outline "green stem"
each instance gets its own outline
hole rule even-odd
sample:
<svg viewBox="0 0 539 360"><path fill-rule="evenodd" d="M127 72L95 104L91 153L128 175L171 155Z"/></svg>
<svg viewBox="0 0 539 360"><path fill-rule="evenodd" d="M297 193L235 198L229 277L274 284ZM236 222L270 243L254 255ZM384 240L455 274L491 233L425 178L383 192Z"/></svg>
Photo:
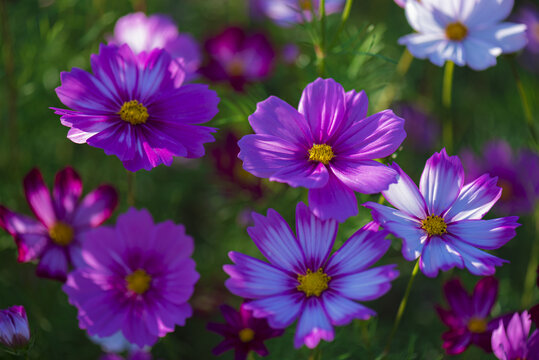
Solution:
<svg viewBox="0 0 539 360"><path fill-rule="evenodd" d="M340 34L344 28L347 21L350 15L353 2L353 0L347 0L345 4L341 18L341 22L327 50L331 50L334 46Z"/></svg>
<svg viewBox="0 0 539 360"><path fill-rule="evenodd" d="M324 77L325 73L325 59L326 55L325 51L326 41L326 23L325 4L325 0L320 0L319 8L320 18L320 28L321 34L320 39L320 44L316 52L318 60L318 68L319 76Z"/></svg>
<svg viewBox="0 0 539 360"><path fill-rule="evenodd" d="M511 57L509 60L520 98L521 98L522 106L526 121L528 127L533 141L536 147L539 148L539 143L538 136L536 131L532 112L531 107L525 92L523 84L520 78L515 60Z"/></svg>
<svg viewBox="0 0 539 360"><path fill-rule="evenodd" d="M393 338L397 330L403 315L411 290L413 282L419 270L419 258L415 264L410 278L403 298L400 303L394 324L385 347L382 356L379 358L383 358L389 353L392 341Z"/></svg>
<svg viewBox="0 0 539 360"><path fill-rule="evenodd" d="M443 129L442 136L443 146L446 147L448 152L452 152L453 142L453 128L451 112L452 94L452 88L454 67L454 63L451 61L447 61L445 65L443 83L442 99L442 103L446 111L444 118L443 125Z"/></svg>
<svg viewBox="0 0 539 360"><path fill-rule="evenodd" d="M322 358L320 348L318 345L316 348L312 349L310 354L308 360L321 360Z"/></svg>
<svg viewBox="0 0 539 360"><path fill-rule="evenodd" d="M533 297L533 292L535 288L536 270L539 263L539 208L538 206L533 217L535 224L535 237L532 244L532 248L524 282L524 289L522 298L521 302L522 308L526 309L530 307L532 303Z"/></svg>
<svg viewBox="0 0 539 360"><path fill-rule="evenodd" d="M247 358L247 360L255 360L254 352L253 351L249 351Z"/></svg>
<svg viewBox="0 0 539 360"><path fill-rule="evenodd" d="M135 173L130 171L127 171L127 202L129 207L131 207L135 205Z"/></svg>

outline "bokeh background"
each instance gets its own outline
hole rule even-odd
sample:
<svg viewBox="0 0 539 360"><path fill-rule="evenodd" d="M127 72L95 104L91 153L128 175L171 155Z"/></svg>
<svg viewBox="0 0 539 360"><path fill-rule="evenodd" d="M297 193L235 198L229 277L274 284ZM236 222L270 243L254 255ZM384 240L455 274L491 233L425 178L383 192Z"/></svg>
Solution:
<svg viewBox="0 0 539 360"><path fill-rule="evenodd" d="M101 183L112 183L120 192L120 205L110 223L127 208L127 172L116 157L106 156L102 150L72 143L66 138L67 130L49 107L63 107L53 90L60 85L60 72L76 67L89 70L89 54L96 53L119 17L134 11L169 14L177 23L180 31L190 33L201 42L230 25L266 32L277 53L275 68L265 81L249 85L243 93L234 92L227 84L211 84L220 97L219 113L209 125L219 128L215 143L208 145L206 157L193 160L178 159L171 167L160 166L150 172L140 171L135 176L135 202L137 208L147 208L158 222L168 219L185 224L187 231L195 240L195 259L201 276L191 301L196 313L186 325L160 340L152 350L154 357L164 359L212 359L211 350L222 338L205 330L207 321L222 321L218 306L223 302L237 307L242 300L228 293L223 283L226 278L221 265L228 263L227 252L233 250L261 257L246 231L250 211L264 212L273 207L293 225L295 204L306 199L306 190L258 180L241 170L241 163L229 165L235 156L231 132L239 137L251 131L247 119L258 103L273 94L296 106L303 88L318 76L308 25L284 30L272 23L250 17L247 1L239 0L117 0L0 0L1 24L0 99L0 203L21 213L30 214L22 189L22 179L32 167L40 167L50 187L57 171L70 164L81 174L86 193ZM404 49L396 43L399 37L411 32L403 11L390 0L362 1L354 1L350 20L327 59L326 76L334 78L347 89L366 90L370 100L369 114L382 110L385 103L398 112L403 103L421 107L429 115L428 126L410 121L411 130L427 130L416 139L408 138L393 158L417 182L427 157L442 147L439 129L444 113L441 102L443 70L426 61L414 59L408 72L402 76L397 73L397 64ZM479 155L484 144L493 139L504 139L515 149L530 147L530 137L509 62L515 61L534 114L539 114L539 79L532 69L522 67L515 56L501 56L497 66L481 72L456 67L454 76L452 118L454 125L454 140L451 153L458 154L467 149ZM78 327L75 308L69 305L59 282L36 278L34 264L17 264L15 245L11 237L0 232L0 309L18 303L26 307L34 339L30 359L97 359L103 352ZM478 279L465 271L453 270L430 279L420 274L415 282L408 307L394 342L390 359L445 359L440 336L445 329L434 309L435 304L444 303L441 284L451 277L460 276L470 291ZM387 295L367 305L378 311L378 317L336 329L335 342L321 344L322 359L374 359L383 348L413 266L401 258L399 241L393 239L393 245L381 262L397 263L401 274ZM524 309L522 299L524 279L538 225L532 212L521 216L517 237L494 254L511 262L496 271L501 292L493 311L495 315ZM293 326L281 338L269 340L270 359L308 359L310 352L306 349L293 350ZM370 219L369 212L362 207L358 216L350 219L340 227L336 247ZM291 41L298 46L300 54L292 65L282 61L282 48ZM454 359L488 359L493 357L474 347ZM340 22L340 13L328 18L328 35L334 34ZM233 172L220 172L217 165L224 162ZM359 203L379 198L358 194ZM537 288L530 303L539 303ZM231 351L222 359L233 359ZM496 206L489 216L496 216ZM524 3L516 1L516 9Z"/></svg>

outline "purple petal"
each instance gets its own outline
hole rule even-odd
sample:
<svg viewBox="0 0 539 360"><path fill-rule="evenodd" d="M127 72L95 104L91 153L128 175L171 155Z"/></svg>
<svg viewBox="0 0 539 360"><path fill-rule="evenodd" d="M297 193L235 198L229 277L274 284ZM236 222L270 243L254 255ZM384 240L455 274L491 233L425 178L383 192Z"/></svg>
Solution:
<svg viewBox="0 0 539 360"><path fill-rule="evenodd" d="M355 160L337 157L330 165L333 173L348 187L354 191L366 194L372 194L387 190L391 183L396 183L396 177L397 173L391 168L373 160Z"/></svg>
<svg viewBox="0 0 539 360"><path fill-rule="evenodd" d="M342 128L346 129L354 123L359 122L367 117L368 107L369 103L368 98L365 91L357 92L355 90L351 90L345 93L346 106L346 110L345 121L347 122L343 124Z"/></svg>
<svg viewBox="0 0 539 360"><path fill-rule="evenodd" d="M205 155L204 143L214 142L215 140L211 133L215 132L216 128L184 124L166 124L162 122L154 122L151 126L152 130L157 132L157 136L162 142L160 146L167 144L167 148L176 156L180 156L190 158L198 158ZM155 142L158 147L159 141ZM162 140L166 138L166 143Z"/></svg>
<svg viewBox="0 0 539 360"><path fill-rule="evenodd" d="M305 297L303 293L295 291L286 294L267 297L250 301L244 304L246 308L253 311L253 316L257 318L267 318L269 325L273 328L278 329L285 328L293 323L298 316L303 307Z"/></svg>
<svg viewBox="0 0 539 360"><path fill-rule="evenodd" d="M461 256L465 266L473 275L484 276L493 275L495 272L495 267L503 265L506 261L478 249L456 238L446 234L443 239L447 240L451 247L455 249Z"/></svg>
<svg viewBox="0 0 539 360"><path fill-rule="evenodd" d="M518 51L525 47L527 42L526 31L526 25L506 22L504 22L474 32L471 36L485 42L497 45L502 49L504 53L510 53Z"/></svg>
<svg viewBox="0 0 539 360"><path fill-rule="evenodd" d="M498 294L498 280L494 277L485 277L478 282L474 289L472 297L473 302L476 316L484 318L488 317L495 302Z"/></svg>
<svg viewBox="0 0 539 360"><path fill-rule="evenodd" d="M294 344L295 348L299 348L304 344L309 348L313 349L317 346L321 339L328 341L332 341L334 338L334 332L330 322L322 306L322 303L318 297L311 297L306 300L304 308L298 323L295 335Z"/></svg>
<svg viewBox="0 0 539 360"><path fill-rule="evenodd" d="M57 220L49 190L44 182L41 172L36 167L28 173L24 179L24 191L29 205L35 215L43 224L49 228L52 227Z"/></svg>
<svg viewBox="0 0 539 360"><path fill-rule="evenodd" d="M505 330L504 325L501 320L497 329L492 332L491 342L493 354L499 359L506 359L511 353L511 346ZM518 312L514 315L518 317Z"/></svg>
<svg viewBox="0 0 539 360"><path fill-rule="evenodd" d="M474 305L473 300L464 288L459 278L456 278L446 282L443 287L445 296L452 310L458 318L462 321L466 321L475 315L474 309Z"/></svg>
<svg viewBox="0 0 539 360"><path fill-rule="evenodd" d="M341 295L353 300L366 301L377 299L386 293L391 287L390 281L398 277L399 273L396 269L396 265L387 265L379 267L373 268L362 272L336 277L330 280L329 285L330 288Z"/></svg>
<svg viewBox="0 0 539 360"><path fill-rule="evenodd" d="M398 209L419 219L423 219L426 218L427 214L425 201L414 182L410 178L395 162L390 166L398 173L397 184L390 184L388 189L382 192L387 201Z"/></svg>
<svg viewBox="0 0 539 360"><path fill-rule="evenodd" d="M483 26L485 25L497 23L509 16L514 4L514 0L481 0L476 2L473 10L465 20L468 25L472 26L478 24Z"/></svg>
<svg viewBox="0 0 539 360"><path fill-rule="evenodd" d="M452 310L448 310L444 309L439 306L436 306L435 308L439 316L441 321L450 328L453 329L465 327L467 325L466 321L462 317L458 315Z"/></svg>
<svg viewBox="0 0 539 360"><path fill-rule="evenodd" d="M443 347L449 355L455 355L459 354L463 352L470 346L472 339L472 335L465 327L463 328L453 329L447 332L442 335L443 341L444 339Z"/></svg>
<svg viewBox="0 0 539 360"><path fill-rule="evenodd" d="M448 225L448 232L463 241L471 245L487 250L497 249L504 245L516 235L515 228L521 225L517 223L518 217L506 217L489 220L464 220L455 222Z"/></svg>
<svg viewBox="0 0 539 360"><path fill-rule="evenodd" d="M116 191L112 186L106 185L101 185L97 189L86 195L75 211L72 224L77 227L84 228L97 227L109 218L112 214L118 203L118 196Z"/></svg>
<svg viewBox="0 0 539 360"><path fill-rule="evenodd" d="M539 360L539 330L536 329L531 335L528 341L527 348L528 346L528 355L527 355L529 360Z"/></svg>
<svg viewBox="0 0 539 360"><path fill-rule="evenodd" d="M463 268L464 266L463 261L459 253L452 244L440 237L436 236L430 238L424 247L419 262L420 269L427 277L436 277L439 270L446 271L454 267Z"/></svg>
<svg viewBox="0 0 539 360"><path fill-rule="evenodd" d="M356 302L339 295L333 291L329 290L323 293L321 297L323 304L323 306L333 326L341 326L346 325L354 319L367 320L376 314L376 312Z"/></svg>
<svg viewBox="0 0 539 360"><path fill-rule="evenodd" d="M308 195L310 208L314 214L323 220L334 219L341 223L345 221L351 216L357 215L358 211L357 200L354 192L340 181L337 177L332 174L330 174L326 185L321 188L310 189Z"/></svg>
<svg viewBox="0 0 539 360"><path fill-rule="evenodd" d="M68 260L67 255L65 249L58 246L51 245L43 253L41 257L38 265L36 269L36 274L41 277L50 278L56 279L62 282L66 280L68 269Z"/></svg>
<svg viewBox="0 0 539 360"><path fill-rule="evenodd" d="M39 222L25 215L13 212L5 207L0 205L0 227L9 233L10 235L15 236L19 234L37 234L46 235L48 232L46 228Z"/></svg>
<svg viewBox="0 0 539 360"><path fill-rule="evenodd" d="M479 71L484 70L489 67L496 65L496 57L502 54L502 49L496 45L489 44L483 41L476 39L472 37L468 37L463 43L466 60L467 65L474 70Z"/></svg>
<svg viewBox="0 0 539 360"><path fill-rule="evenodd" d="M53 196L56 207L55 207L59 218L64 219L72 213L77 205L79 198L82 193L82 181L79 175L70 167L67 167L56 174L55 182L53 190Z"/></svg>

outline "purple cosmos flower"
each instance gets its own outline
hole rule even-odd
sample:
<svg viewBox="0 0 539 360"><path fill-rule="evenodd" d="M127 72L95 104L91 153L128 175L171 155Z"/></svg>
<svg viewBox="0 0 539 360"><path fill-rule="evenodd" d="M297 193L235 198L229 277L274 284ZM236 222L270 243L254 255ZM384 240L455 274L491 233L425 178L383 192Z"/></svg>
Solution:
<svg viewBox="0 0 539 360"><path fill-rule="evenodd" d="M510 217L487 220L480 220L496 202L501 194L501 188L496 186L496 178L491 178L487 173L464 186L464 172L458 156L449 157L444 149L439 153L435 153L427 162L420 181L419 189L395 162L392 166L399 174L398 182L382 193L386 200L397 209L370 202L363 205L372 210L373 218L395 236L403 239L402 253L405 259L410 261L418 258L421 271L428 277L436 277L439 270L446 271L454 267L466 268L474 275L492 275L495 271L495 266L500 266L506 261L480 250L485 249L490 250L499 248L516 235L517 217Z"/></svg>
<svg viewBox="0 0 539 360"><path fill-rule="evenodd" d="M112 186L102 185L79 201L82 191L82 182L78 174L71 167L67 167L56 174L52 197L44 181L41 173L37 168L30 171L23 181L26 198L31 209L38 221L24 215L12 211L0 205L0 227L8 232L14 239L18 248L18 262L28 262L39 259L39 264L36 270L38 276L65 281L70 265L77 266L80 262L80 253L84 234L89 230L100 225L110 217L116 207L118 200L117 192Z"/></svg>
<svg viewBox="0 0 539 360"><path fill-rule="evenodd" d="M466 65L475 70L483 70L496 64L496 57L504 53L510 53L522 49L526 43L525 25L505 22L500 22L507 17L511 11L514 0L422 0L420 1L407 1L405 5L406 16L409 23L416 32L399 39L399 44L406 45L408 49L415 57L423 59L427 58L436 65L441 66L447 61L451 61L460 66Z"/></svg>
<svg viewBox="0 0 539 360"><path fill-rule="evenodd" d="M63 288L69 298L69 302L78 308L79 326L90 334L102 337L110 336L120 330L128 341L139 346L152 345L161 337L174 330L175 325L184 326L186 318L192 316L192 309L187 302L192 294L199 276L195 269L195 262L190 258L194 247L192 238L185 234L184 225L176 225L170 221L155 225L149 211L132 209L118 217L116 227L101 227L87 233L82 252L83 264L70 274Z"/></svg>
<svg viewBox="0 0 539 360"><path fill-rule="evenodd" d="M155 49L163 49L167 51L171 57L179 61L185 70L186 81L191 80L194 76L200 65L201 57L199 45L191 35L178 32L178 28L170 17L160 14L155 14L147 17L144 13L140 12L126 15L118 19L114 28L114 34L107 39L109 44L120 45L127 44L136 55L142 52L150 52Z"/></svg>
<svg viewBox="0 0 539 360"><path fill-rule="evenodd" d="M266 77L272 71L275 55L272 46L266 36L260 33L249 35L242 29L237 27L229 27L218 35L207 40L205 46L209 59L208 64L201 69L201 73L212 81L221 82L227 81L237 91L242 91L247 83L259 81Z"/></svg>
<svg viewBox="0 0 539 360"><path fill-rule="evenodd" d="M537 7L530 4L521 7L515 17L515 21L526 25L527 44L525 51L522 55L523 65L532 71L539 72L539 11Z"/></svg>
<svg viewBox="0 0 539 360"><path fill-rule="evenodd" d="M30 331L26 312L23 306L13 306L4 310L0 310L0 344L1 344L9 348L15 349L24 347L30 342Z"/></svg>
<svg viewBox="0 0 539 360"><path fill-rule="evenodd" d="M406 135L403 128L404 120L398 117L389 109L367 117L368 100L364 91L358 92L352 90L346 93L342 86L331 79L318 79L305 87L297 110L279 98L272 96L258 104L256 111L249 117L249 121L256 134L244 136L238 143L241 150L238 156L243 160L244 169L256 176L274 181L283 182L295 187L301 186L309 189L309 206L316 215L324 220L331 218L343 222L349 217L358 214L357 202L354 191L370 194L379 192L388 188L389 184L395 182L397 174L393 169L373 160L391 155L400 145Z"/></svg>
<svg viewBox="0 0 539 360"><path fill-rule="evenodd" d="M515 155L507 142L500 140L496 140L488 143L483 147L483 154L479 159L472 153L466 150L462 155L463 163L468 175L467 180L474 178L485 172L498 177L498 184L503 190L498 204L496 210L504 214L509 214L520 213L524 214L533 212L535 205L539 199L539 156L536 154L526 149L521 149Z"/></svg>
<svg viewBox="0 0 539 360"><path fill-rule="evenodd" d="M407 137L404 141L403 145L405 148L409 146L417 151L430 151L438 140L440 132L440 127L438 121L430 116L427 112L418 105L405 103L399 103L394 106L397 114L406 120L404 127Z"/></svg>
<svg viewBox="0 0 539 360"><path fill-rule="evenodd" d="M284 331L273 329L269 326L266 319L258 319L252 316L252 312L242 305L239 312L227 305L222 305L220 309L225 319L226 324L216 323L208 323L207 329L211 331L222 335L225 339L211 351L217 356L231 349L235 349L235 360L246 360L250 351L255 351L258 355L266 357L269 353L264 343L265 340L272 338L281 336Z"/></svg>
<svg viewBox="0 0 539 360"><path fill-rule="evenodd" d="M482 348L487 352L492 352L491 347L491 337L492 331L498 327L500 317L489 321L489 316L498 294L498 280L493 277L486 277L478 281L471 296L469 296L459 279L454 279L449 281L444 284L444 292L450 307L449 311L438 306L437 305L436 309L441 319L450 329L441 336L444 341L443 346L447 353L451 355L460 354L472 344L476 345Z"/></svg>
<svg viewBox="0 0 539 360"><path fill-rule="evenodd" d="M248 228L248 233L269 263L235 252L230 252L229 256L236 265L224 265L224 271L231 276L224 284L232 293L251 300L244 304L245 308L253 311L254 318L266 317L270 326L277 329L286 328L298 319L294 346L298 348L304 344L310 348L316 347L321 339L332 341L334 337L333 326L344 326L354 319L367 319L375 315L374 311L353 300L366 301L377 299L391 289L390 281L399 276L394 264L372 268L368 268L382 257L390 246L390 241L385 239L387 232L377 231L378 225L370 223L351 236L339 250L329 257L334 244L338 226L335 220L324 221L314 215L302 202L296 206L296 236L282 217L274 209L269 209L266 217L253 212L255 226Z"/></svg>
<svg viewBox="0 0 539 360"><path fill-rule="evenodd" d="M320 0L258 0L258 8L269 18L277 24L281 26L287 27L297 23L302 23L306 21L311 21L313 13L319 14ZM344 8L345 0L325 0L325 13L328 14L339 12Z"/></svg>
<svg viewBox="0 0 539 360"><path fill-rule="evenodd" d="M497 329L493 331L491 341L493 353L499 360L539 360L539 330L534 331L528 339L528 335L532 324L528 313L525 311L521 314L515 313L506 327L501 320Z"/></svg>
<svg viewBox="0 0 539 360"><path fill-rule="evenodd" d="M289 43L285 44L282 50L282 58L285 63L291 65L295 64L300 54L300 52L299 48L296 44L292 43Z"/></svg>
<svg viewBox="0 0 539 360"><path fill-rule="evenodd" d="M219 99L214 91L201 84L190 84L182 85L183 71L166 51L159 49L135 55L125 43L121 47L101 45L99 55L92 55L91 61L94 75L77 68L61 74L62 85L55 90L63 104L75 110L69 110L53 108L56 114L61 115L61 121L63 125L70 127L67 137L75 143L86 143L91 146L101 148L109 155L116 155L129 171L136 171L142 168L149 170L163 163L169 166L176 155L191 158L204 156L203 144L214 140L211 134L215 129L198 125L209 121L218 111L217 106Z"/></svg>

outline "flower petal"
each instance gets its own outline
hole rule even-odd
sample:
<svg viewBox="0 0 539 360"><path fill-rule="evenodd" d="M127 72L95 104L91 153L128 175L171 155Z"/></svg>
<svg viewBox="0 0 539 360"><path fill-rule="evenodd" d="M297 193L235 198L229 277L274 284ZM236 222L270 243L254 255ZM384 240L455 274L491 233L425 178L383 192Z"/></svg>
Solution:
<svg viewBox="0 0 539 360"><path fill-rule="evenodd" d="M295 335L294 344L295 348L299 348L304 344L309 348L313 349L317 346L321 339L328 341L332 341L334 338L334 332L330 322L322 306L322 303L318 297L311 297L306 300L304 308L298 323Z"/></svg>
<svg viewBox="0 0 539 360"><path fill-rule="evenodd" d="M330 280L329 285L330 288L339 294L353 300L366 301L377 299L386 293L391 287L390 281L398 277L399 273L396 269L396 265L386 265L367 270L362 272L336 277Z"/></svg>
<svg viewBox="0 0 539 360"><path fill-rule="evenodd" d="M416 185L404 171L395 162L390 166L398 173L397 182L396 184L390 184L388 189L382 192L383 195L387 201L398 209L418 219L425 219L427 216L427 207L424 199Z"/></svg>
<svg viewBox="0 0 539 360"><path fill-rule="evenodd" d="M468 26L473 26L478 25L483 26L497 23L509 16L514 4L514 0L477 0L473 9L473 10L466 19L463 19Z"/></svg>
<svg viewBox="0 0 539 360"><path fill-rule="evenodd" d="M354 191L366 194L372 194L387 190L391 183L396 183L396 177L397 173L391 168L373 160L355 160L343 158L336 158L330 165L333 173L348 187Z"/></svg>
<svg viewBox="0 0 539 360"><path fill-rule="evenodd" d="M343 326L349 324L354 319L367 320L371 317L376 315L375 311L345 297L339 295L333 291L329 290L323 293L321 297L323 304L323 306L333 326Z"/></svg>
<svg viewBox="0 0 539 360"><path fill-rule="evenodd" d="M315 215L324 220L331 219L335 219L339 222L343 222L351 216L357 215L358 211L357 200L354 192L340 181L337 177L330 173L327 183L324 187L311 189L310 188L308 196L309 202L309 206Z"/></svg>
<svg viewBox="0 0 539 360"><path fill-rule="evenodd" d="M504 245L516 235L515 228L521 225L517 223L518 217L507 217L488 220L464 220L455 222L448 225L448 232L463 241L473 246L488 250L497 249Z"/></svg>
<svg viewBox="0 0 539 360"><path fill-rule="evenodd" d="M496 44L490 44L473 37L468 37L463 43L466 61L467 65L474 70L479 71L484 70L489 67L496 65L496 57L502 54L502 49Z"/></svg>
<svg viewBox="0 0 539 360"><path fill-rule="evenodd" d="M435 12L428 8L424 4L419 1L407 1L405 7L405 12L407 20L410 25L416 32L423 33L434 33L443 31L443 24L440 24L440 19L435 16Z"/></svg>
<svg viewBox="0 0 539 360"><path fill-rule="evenodd" d="M429 239L423 248L419 263L420 269L427 277L436 277L439 270L446 271L454 267L463 268L464 266L463 261L457 249L454 248L450 243L445 241L440 237L436 236Z"/></svg>
<svg viewBox="0 0 539 360"><path fill-rule="evenodd" d="M526 31L526 25L514 23L505 22L498 24L473 32L473 38L477 39L486 43L495 45L501 48L504 53L510 53L518 51L525 47L527 42Z"/></svg>
<svg viewBox="0 0 539 360"><path fill-rule="evenodd" d="M86 195L75 211L72 224L79 228L86 228L97 227L105 221L111 216L117 205L118 201L118 195L116 191L112 186L106 185L100 185L97 189Z"/></svg>
<svg viewBox="0 0 539 360"><path fill-rule="evenodd" d="M55 182L53 190L53 196L56 206L55 208L59 218L63 219L72 214L76 207L80 196L82 193L82 181L79 175L70 167L66 167L66 168L57 173L55 178Z"/></svg>
<svg viewBox="0 0 539 360"><path fill-rule="evenodd" d="M462 321L466 322L467 320L475 315L473 306L474 306L473 300L467 292L458 278L453 279L448 281L444 284L443 288L445 296L451 308L451 311Z"/></svg>
<svg viewBox="0 0 539 360"><path fill-rule="evenodd" d="M267 318L269 325L273 328L278 329L285 328L293 323L298 316L303 307L305 297L303 293L297 291L285 294L266 297L250 301L243 304L246 308L253 311L253 316L257 318Z"/></svg>
<svg viewBox="0 0 539 360"><path fill-rule="evenodd" d="M484 318L488 317L495 302L498 294L498 280L494 277L490 276L482 279L478 282L474 289L472 297L473 302L476 316Z"/></svg>
<svg viewBox="0 0 539 360"><path fill-rule="evenodd" d="M41 257L38 265L36 271L37 276L56 279L62 282L66 280L68 269L68 258L65 249L58 246L52 245L45 249Z"/></svg>
<svg viewBox="0 0 539 360"><path fill-rule="evenodd" d="M20 214L12 211L5 207L0 204L0 227L6 231L12 236L16 236L20 234L35 234L46 235L48 232L46 228L39 222L25 215Z"/></svg>
<svg viewBox="0 0 539 360"><path fill-rule="evenodd" d="M421 59L429 58L432 62L432 55L436 53L442 44L446 43L443 33L413 33L399 38L398 43L401 45L405 45L410 53L415 57ZM435 59L435 64L439 66L443 65L443 61L436 61Z"/></svg>
<svg viewBox="0 0 539 360"><path fill-rule="evenodd" d="M353 124L362 120L367 117L368 107L369 103L368 98L364 90L357 92L355 90L351 90L345 93L346 106L345 123L343 123L342 130L346 129Z"/></svg>
<svg viewBox="0 0 539 360"><path fill-rule="evenodd" d="M57 220L49 190L44 181L41 173L36 167L28 173L24 179L24 191L29 205L35 215L43 224L49 228L52 227Z"/></svg>
<svg viewBox="0 0 539 360"><path fill-rule="evenodd" d="M482 276L493 275L495 272L495 267L503 265L503 263L508 261L504 260L480 250L456 238L446 234L444 237L459 254L462 258L465 267L474 275Z"/></svg>

